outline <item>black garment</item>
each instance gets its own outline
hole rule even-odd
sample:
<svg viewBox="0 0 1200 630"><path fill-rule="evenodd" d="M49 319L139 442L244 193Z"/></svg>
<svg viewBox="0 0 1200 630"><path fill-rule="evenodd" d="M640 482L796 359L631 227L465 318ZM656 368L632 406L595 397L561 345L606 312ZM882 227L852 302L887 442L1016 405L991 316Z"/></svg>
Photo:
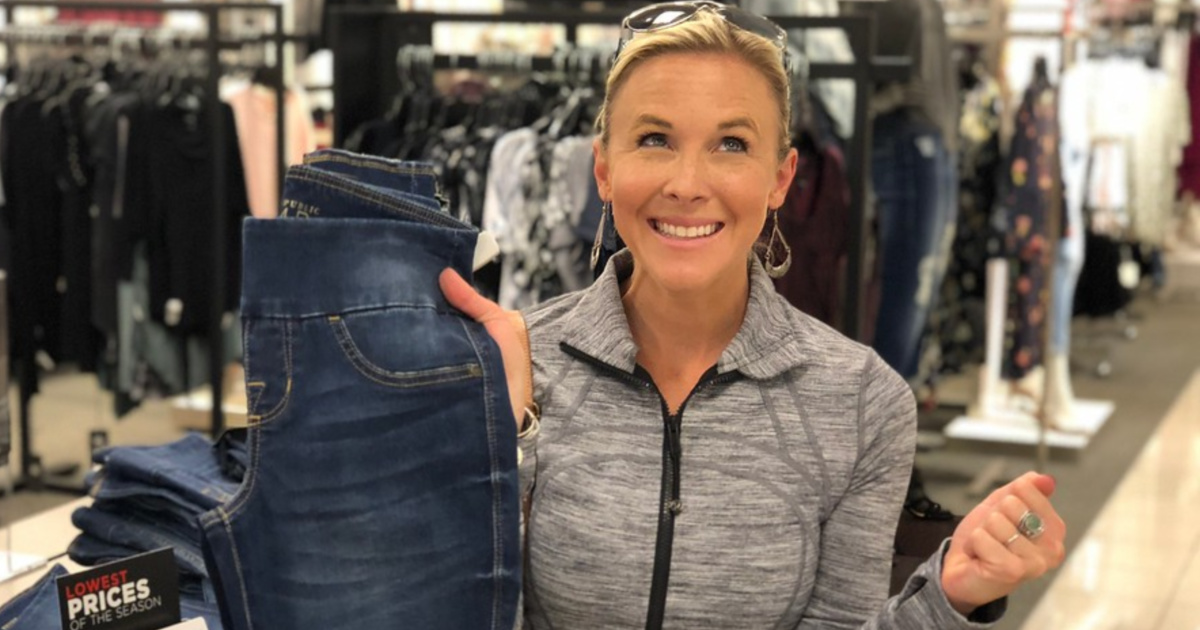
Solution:
<svg viewBox="0 0 1200 630"><path fill-rule="evenodd" d="M18 360L43 352L53 359L58 359L60 347L61 297L58 289L62 259L61 192L57 185L54 158L47 137L52 133L42 110L43 100L30 96L15 100L5 107L0 125L0 159L6 202L3 220L12 237L12 253L9 279L10 287L12 357Z"/></svg>
<svg viewBox="0 0 1200 630"><path fill-rule="evenodd" d="M49 135L45 140L50 150L61 199L62 252L61 277L58 288L61 295L61 359L77 363L84 372L95 372L104 338L92 323L91 310L92 295L91 224L89 209L91 202L91 167L83 127L86 99L91 90L80 86L48 101L44 109Z"/></svg>
<svg viewBox="0 0 1200 630"><path fill-rule="evenodd" d="M212 254L215 239L223 238L226 255L217 272L225 275L224 311L236 309L240 296L242 219L250 214L237 135L232 109L225 104L221 108L224 156L213 156L209 139L212 129L205 111L195 111L173 104L146 108L145 119L149 163L146 178L150 184L150 212L148 247L151 274L150 291L152 317L180 332L188 334L206 334L210 328L214 264ZM224 193L225 229L221 235L215 232L213 174L219 163L224 164L226 185ZM183 309L175 317L167 305L175 299Z"/></svg>
<svg viewBox="0 0 1200 630"><path fill-rule="evenodd" d="M1126 307L1132 301L1133 291L1123 286L1120 281L1120 265L1134 260L1133 249L1131 245L1117 241L1108 236L1095 233L1089 229L1085 237L1085 258L1076 289L1074 303L1074 314L1092 317L1107 317Z"/></svg>
<svg viewBox="0 0 1200 630"><path fill-rule="evenodd" d="M131 278L133 245L148 234L149 179L146 175L149 147L144 120L145 105L141 96L131 93L118 93L91 107L87 115L86 128L93 168L93 204L90 210L92 218L92 322L110 338L116 335L118 328L117 287L119 281Z"/></svg>
<svg viewBox="0 0 1200 630"><path fill-rule="evenodd" d="M8 466L12 443L12 437L9 398L10 385L9 380L9 351L7 289L7 281L3 274L0 274L0 466Z"/></svg>

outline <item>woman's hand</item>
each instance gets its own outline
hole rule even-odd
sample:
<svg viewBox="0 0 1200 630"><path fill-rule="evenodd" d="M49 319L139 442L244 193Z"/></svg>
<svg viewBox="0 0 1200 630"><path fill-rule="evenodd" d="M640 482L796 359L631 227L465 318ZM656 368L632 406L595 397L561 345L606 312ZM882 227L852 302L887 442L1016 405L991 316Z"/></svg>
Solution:
<svg viewBox="0 0 1200 630"><path fill-rule="evenodd" d="M965 615L979 607L1008 595L1024 582L1035 579L1061 564L1065 556L1064 543L1066 526L1048 500L1055 490L1055 480L1051 477L1030 472L994 492L966 516L956 529L944 560L941 580L944 592L954 608ZM1041 520L1045 530L1031 539L1018 531L1018 525L1029 511Z"/></svg>
<svg viewBox="0 0 1200 630"><path fill-rule="evenodd" d="M495 303L483 297L453 270L445 269L439 277L440 287L449 303L479 323L483 324L501 351L513 413L519 430L522 424L526 405L532 402L532 380L531 361L526 329L523 318L518 311L506 311Z"/></svg>

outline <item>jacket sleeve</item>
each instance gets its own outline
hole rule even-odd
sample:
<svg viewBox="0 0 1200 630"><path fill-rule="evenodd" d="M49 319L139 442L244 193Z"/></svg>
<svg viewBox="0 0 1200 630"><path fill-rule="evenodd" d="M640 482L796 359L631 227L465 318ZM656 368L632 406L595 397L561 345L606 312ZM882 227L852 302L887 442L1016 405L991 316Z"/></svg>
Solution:
<svg viewBox="0 0 1200 630"><path fill-rule="evenodd" d="M872 352L864 367L858 405L858 456L849 484L822 527L820 557L814 588L799 628L803 630L855 629L872 630L950 630L991 627L1003 612L1003 601L975 612L972 616L984 621L972 622L952 608L940 586L942 559L946 546L921 566L898 596L886 600L897 523L915 455L916 413L914 397L905 381Z"/></svg>

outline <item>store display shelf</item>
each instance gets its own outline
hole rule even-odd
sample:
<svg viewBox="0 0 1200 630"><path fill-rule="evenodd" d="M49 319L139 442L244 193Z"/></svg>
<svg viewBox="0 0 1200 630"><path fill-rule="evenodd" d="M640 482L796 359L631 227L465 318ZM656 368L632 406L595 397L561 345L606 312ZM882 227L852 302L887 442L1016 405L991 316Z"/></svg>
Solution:
<svg viewBox="0 0 1200 630"><path fill-rule="evenodd" d="M1004 419L990 419L961 416L945 427L945 435L952 439L1028 445L1037 445L1039 437L1037 422L1033 416L1017 414ZM1115 410L1115 404L1110 401L1077 399L1075 403L1075 424L1081 429L1075 433L1050 429L1046 434L1046 443L1053 448L1080 450L1086 448L1093 436L1102 428Z"/></svg>

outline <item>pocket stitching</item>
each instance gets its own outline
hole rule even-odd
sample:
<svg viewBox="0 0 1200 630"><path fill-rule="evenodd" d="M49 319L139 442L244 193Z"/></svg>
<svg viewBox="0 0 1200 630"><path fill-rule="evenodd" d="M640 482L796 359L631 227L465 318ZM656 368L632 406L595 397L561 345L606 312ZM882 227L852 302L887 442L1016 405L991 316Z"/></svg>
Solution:
<svg viewBox="0 0 1200 630"><path fill-rule="evenodd" d="M246 384L247 398L247 407L250 416L257 415L253 412L256 410L259 403L266 388L266 382L252 382Z"/></svg>
<svg viewBox="0 0 1200 630"><path fill-rule="evenodd" d="M243 484L227 505L218 507L215 513L209 513L202 516L201 520L204 525L210 526L221 520L231 523L238 515L253 496L260 461L261 443L263 438L262 427L270 420L278 416L286 407L291 398L293 366L292 357L292 322L288 321L284 325L284 348L286 379L285 397L266 415L248 415L251 426L251 466L244 472Z"/></svg>
<svg viewBox="0 0 1200 630"><path fill-rule="evenodd" d="M252 417L260 426L268 423L282 414L290 402L293 385L293 322L287 321L284 326L285 389L281 400L269 411Z"/></svg>
<svg viewBox="0 0 1200 630"><path fill-rule="evenodd" d="M355 343L351 334L340 316L330 316L327 320L346 358L359 373L372 382L388 387L404 389L456 382L482 376L482 369L476 362L410 372L398 372L387 370L373 364L361 351Z"/></svg>

